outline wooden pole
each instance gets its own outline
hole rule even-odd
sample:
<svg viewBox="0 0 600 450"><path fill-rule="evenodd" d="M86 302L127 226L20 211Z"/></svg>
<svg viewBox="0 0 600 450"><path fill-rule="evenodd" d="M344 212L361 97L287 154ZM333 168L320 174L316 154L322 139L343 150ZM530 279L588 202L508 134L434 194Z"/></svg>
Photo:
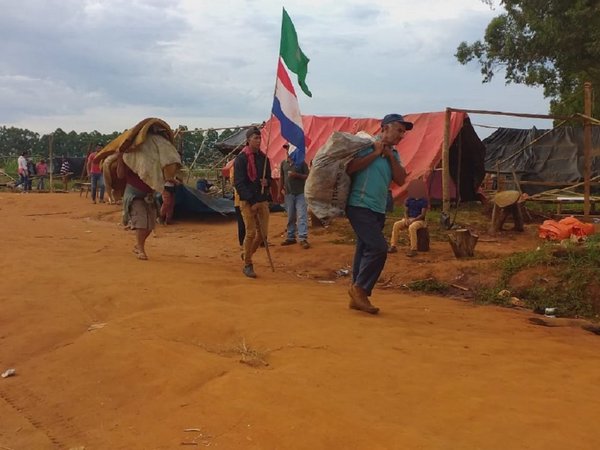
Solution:
<svg viewBox="0 0 600 450"><path fill-rule="evenodd" d="M591 190L590 186L591 170L592 134L591 123L589 120L585 120L584 123L584 217L588 219L590 212L590 194ZM592 115L592 84L589 82L584 82L584 114L589 117Z"/></svg>
<svg viewBox="0 0 600 450"><path fill-rule="evenodd" d="M53 181L53 173L54 169L53 158L53 134L49 134L49 162L48 167L50 168L49 173L49 181L50 187L49 185L49 189L52 194L54 192Z"/></svg>
<svg viewBox="0 0 600 450"><path fill-rule="evenodd" d="M445 113L444 136L442 151L442 190L443 208L443 212L447 214L449 213L450 201L449 189L450 175L449 153L450 141L451 110L447 108Z"/></svg>

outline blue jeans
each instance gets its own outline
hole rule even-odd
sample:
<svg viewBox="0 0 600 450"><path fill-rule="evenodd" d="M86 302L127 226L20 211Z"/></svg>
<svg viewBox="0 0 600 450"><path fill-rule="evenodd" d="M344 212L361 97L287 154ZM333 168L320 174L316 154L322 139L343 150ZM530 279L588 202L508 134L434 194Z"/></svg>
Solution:
<svg viewBox="0 0 600 450"><path fill-rule="evenodd" d="M15 188L20 185L22 184L23 186L23 191L26 191L31 190L31 182L28 176L29 175L19 174L19 181L15 184Z"/></svg>
<svg viewBox="0 0 600 450"><path fill-rule="evenodd" d="M308 236L307 213L307 206L304 194L285 194L285 207L288 216L287 231L287 240L294 240L297 231L299 240L306 240Z"/></svg>
<svg viewBox="0 0 600 450"><path fill-rule="evenodd" d="M105 186L102 173L92 173L90 179L91 177L91 193L92 201L96 201L96 195L98 187L100 188L99 199L104 200Z"/></svg>
<svg viewBox="0 0 600 450"><path fill-rule="evenodd" d="M44 190L45 188L45 181L46 177L45 175L41 175L38 178L37 190Z"/></svg>
<svg viewBox="0 0 600 450"><path fill-rule="evenodd" d="M353 264L352 277L353 283L366 291L367 295L371 295L373 289L384 267L386 261L388 245L383 233L383 229L385 222L385 214L378 213L366 208L348 206L346 212L348 218L357 238L356 246Z"/></svg>

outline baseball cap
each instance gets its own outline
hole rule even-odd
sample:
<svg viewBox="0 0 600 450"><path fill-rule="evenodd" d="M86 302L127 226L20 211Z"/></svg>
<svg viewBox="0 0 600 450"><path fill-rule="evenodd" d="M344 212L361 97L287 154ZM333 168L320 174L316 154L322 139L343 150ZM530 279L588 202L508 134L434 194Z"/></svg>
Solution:
<svg viewBox="0 0 600 450"><path fill-rule="evenodd" d="M249 138L254 135L260 135L261 133L258 127L251 127L247 129L246 134L246 138Z"/></svg>
<svg viewBox="0 0 600 450"><path fill-rule="evenodd" d="M382 120L381 125L382 127L386 125L391 123L396 122L402 123L405 127L407 131L412 129L413 127L413 123L411 122L405 121L402 115L393 113L395 114L389 114L385 116Z"/></svg>

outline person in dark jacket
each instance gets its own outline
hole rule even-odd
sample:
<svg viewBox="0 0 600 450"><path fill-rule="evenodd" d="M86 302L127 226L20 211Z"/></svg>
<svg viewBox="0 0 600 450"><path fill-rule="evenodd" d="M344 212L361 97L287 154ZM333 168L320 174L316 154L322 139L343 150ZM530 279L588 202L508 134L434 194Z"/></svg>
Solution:
<svg viewBox="0 0 600 450"><path fill-rule="evenodd" d="M260 151L261 139L260 129L253 127L246 132L247 144L236 158L234 164L234 172L235 188L240 198L240 207L246 230L243 247L244 253L244 265L243 272L247 277L256 278L252 261L252 256L260 245L263 238L267 237L269 217L269 207L271 176L271 170L269 161L265 154Z"/></svg>

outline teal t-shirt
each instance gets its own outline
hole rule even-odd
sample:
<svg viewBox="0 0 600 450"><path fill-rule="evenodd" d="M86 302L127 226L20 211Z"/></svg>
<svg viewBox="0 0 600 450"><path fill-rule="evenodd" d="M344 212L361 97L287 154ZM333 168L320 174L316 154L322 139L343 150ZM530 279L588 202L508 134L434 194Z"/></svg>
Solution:
<svg viewBox="0 0 600 450"><path fill-rule="evenodd" d="M383 157L378 157L365 168L351 175L352 183L349 197L347 204L351 206L367 208L375 212L385 214L388 188L392 180L392 174L391 165L387 158ZM373 147L369 147L358 152L357 157L363 157L374 151ZM393 154L397 161L401 163L397 150L393 148Z"/></svg>

